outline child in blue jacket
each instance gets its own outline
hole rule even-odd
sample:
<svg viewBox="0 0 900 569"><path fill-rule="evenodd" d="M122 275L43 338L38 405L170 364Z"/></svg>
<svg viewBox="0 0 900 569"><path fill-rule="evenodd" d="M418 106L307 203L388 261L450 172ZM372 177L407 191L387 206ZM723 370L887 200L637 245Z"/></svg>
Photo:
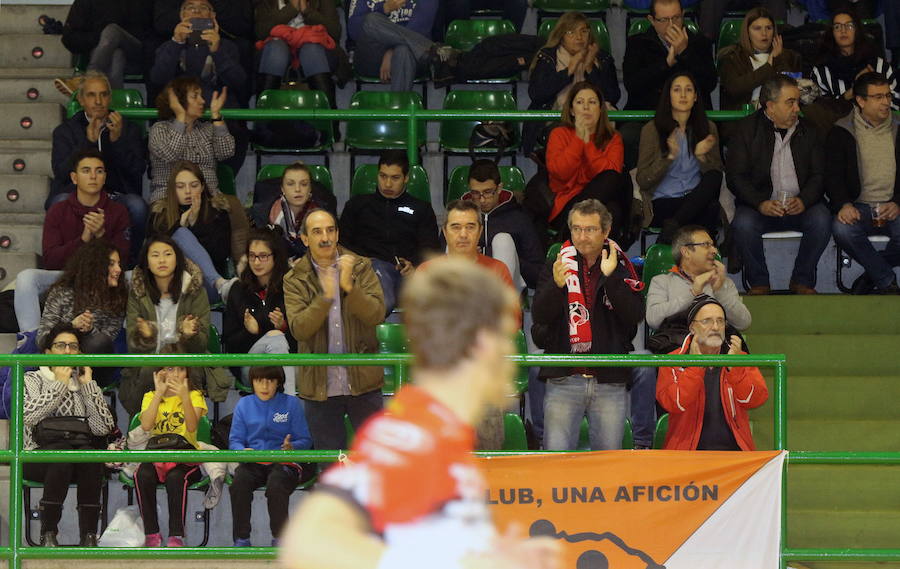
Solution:
<svg viewBox="0 0 900 569"><path fill-rule="evenodd" d="M311 448L312 442L300 400L283 392L285 380L283 368L276 366L250 367L249 376L255 394L241 398L235 409L229 436L229 449L234 450L298 450ZM287 520L291 494L299 483L301 471L299 465L292 463L242 463L236 470L230 489L233 523L234 546L250 546L251 520L251 508L254 490L265 485L273 547Z"/></svg>

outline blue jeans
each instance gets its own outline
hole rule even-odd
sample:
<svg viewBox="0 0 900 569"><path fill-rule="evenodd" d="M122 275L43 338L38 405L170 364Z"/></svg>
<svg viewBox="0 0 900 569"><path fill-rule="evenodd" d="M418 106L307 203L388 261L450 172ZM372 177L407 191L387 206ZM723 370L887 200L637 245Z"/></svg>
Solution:
<svg viewBox="0 0 900 569"><path fill-rule="evenodd" d="M251 354L286 354L290 353L289 345L284 333L266 334L259 338L246 353ZM283 366L285 376L284 393L291 395L296 395L295 366ZM242 377L245 385L252 387L252 383L249 379L249 365L242 368Z"/></svg>
<svg viewBox="0 0 900 569"><path fill-rule="evenodd" d="M390 314L396 305L402 283L403 277L393 264L376 258L371 258L373 269L380 281L383 290L386 314Z"/></svg>
<svg viewBox="0 0 900 569"><path fill-rule="evenodd" d="M217 271L209 254L193 233L188 229L180 226L172 235L172 239L178 244L186 257L198 265L202 272L204 284L209 298L211 301L220 297L215 285L218 279L224 278Z"/></svg>
<svg viewBox="0 0 900 569"><path fill-rule="evenodd" d="M386 51L393 49L390 68L391 82L391 91L411 91L417 70L425 65L429 49L433 43L429 38L390 21L385 14L370 13L365 16L360 37L356 41L354 64L361 75L379 77L382 59Z"/></svg>
<svg viewBox="0 0 900 569"><path fill-rule="evenodd" d="M632 384L630 392L630 416L632 424L634 446L652 447L656 424L656 388L658 372L658 367L634 367L632 371ZM633 353L646 354L651 354L646 350L641 350Z"/></svg>
<svg viewBox="0 0 900 569"><path fill-rule="evenodd" d="M620 449L623 437L626 414L626 387L624 383L599 383L595 380L576 375L548 379L544 407L544 449L549 450L573 450L577 448L582 419L587 415L589 426L590 446L592 450L607 450Z"/></svg>
<svg viewBox="0 0 900 569"><path fill-rule="evenodd" d="M62 271L37 269L24 269L17 275L15 283L14 307L20 331L35 330L39 325L41 316L39 300L41 294L45 293L62 274Z"/></svg>
<svg viewBox="0 0 900 569"><path fill-rule="evenodd" d="M837 244L862 265L877 288L886 288L897 279L892 267L900 266L900 216L878 228L873 226L871 208L868 204L858 202L853 205L860 211L860 220L852 224L845 224L835 219L832 228ZM881 252L876 251L867 236L878 234L889 236L890 240L886 248Z"/></svg>
<svg viewBox="0 0 900 569"><path fill-rule="evenodd" d="M259 67L260 73L278 76L283 76L291 61L291 49L285 41L278 39L274 39L267 42L261 53ZM326 73L331 73L337 61L330 61L325 47L319 44L308 43L301 46L298 51L298 56L301 68L305 77Z"/></svg>
<svg viewBox="0 0 900 569"><path fill-rule="evenodd" d="M112 89L121 89L124 85L124 76L126 67L137 70L141 69L143 57L143 49L141 41L136 38L117 24L111 23L105 26L100 35L99 42L91 53L87 69L99 71L107 74Z"/></svg>
<svg viewBox="0 0 900 569"><path fill-rule="evenodd" d="M791 277L790 282L814 288L816 283L816 270L818 262L831 237L832 216L822 203L817 203L798 215L775 217L765 216L756 209L743 205L737 207L732 226L735 241L743 258L743 268L750 286L770 286L769 274L765 258L762 235L767 232L790 231L798 231L803 233Z"/></svg>

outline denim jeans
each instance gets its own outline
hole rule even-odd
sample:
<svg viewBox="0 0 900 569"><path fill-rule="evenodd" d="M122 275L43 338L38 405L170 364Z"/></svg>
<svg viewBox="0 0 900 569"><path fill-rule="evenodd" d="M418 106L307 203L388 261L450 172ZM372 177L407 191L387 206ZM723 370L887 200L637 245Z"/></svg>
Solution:
<svg viewBox="0 0 900 569"><path fill-rule="evenodd" d="M545 398L544 417L544 449L549 450L573 450L577 448L582 419L586 416L588 419L591 450L607 450L620 449L623 437L626 414L626 387L624 383L599 383L594 379L584 377L579 375L568 376L548 379Z"/></svg>
<svg viewBox="0 0 900 569"><path fill-rule="evenodd" d="M36 329L39 325L41 316L39 298L43 295L62 274L62 270L24 269L16 277L14 301L14 307L20 331L27 331Z"/></svg>
<svg viewBox="0 0 900 569"><path fill-rule="evenodd" d="M248 351L248 354L285 354L290 353L289 345L285 335L282 332L277 334L265 334L253 344ZM283 366L285 376L284 393L291 395L296 395L296 387L295 380L296 366ZM242 376L245 385L252 386L249 380L249 366L242 367Z"/></svg>
<svg viewBox="0 0 900 569"><path fill-rule="evenodd" d="M420 66L424 68L428 52L433 42L429 38L390 21L385 14L370 13L365 16L360 37L356 41L354 63L360 74L368 76L379 76L383 56L388 49L393 49L390 68L391 82L391 91L411 91L417 70Z"/></svg>
<svg viewBox="0 0 900 569"><path fill-rule="evenodd" d="M178 244L186 257L198 265L202 272L204 284L209 298L212 301L220 297L215 285L217 280L223 278L217 271L209 254L191 231L184 227L179 227L172 235L172 239Z"/></svg>
<svg viewBox="0 0 900 569"><path fill-rule="evenodd" d="M403 277L393 264L387 262L376 258L371 258L373 269L378 277L383 290L386 314L390 314L396 305L402 283Z"/></svg>
<svg viewBox="0 0 900 569"><path fill-rule="evenodd" d="M100 35L99 42L91 53L87 69L99 71L107 74L112 89L121 89L124 85L124 76L126 67L140 69L142 64L143 56L142 42L114 22L105 26Z"/></svg>
<svg viewBox="0 0 900 569"><path fill-rule="evenodd" d="M655 432L657 416L656 409L656 386L659 367L634 367L632 371L632 382L629 400L634 446L652 447ZM651 354L649 350L636 350L634 354Z"/></svg>
<svg viewBox="0 0 900 569"><path fill-rule="evenodd" d="M259 72L270 75L283 76L291 62L291 49L285 41L278 39L268 40L262 51L259 64ZM308 43L301 46L298 51L298 56L301 68L305 77L331 72L337 61L330 61L326 49L321 44Z"/></svg>
<svg viewBox="0 0 900 569"><path fill-rule="evenodd" d="M860 220L852 224L845 224L835 219L832 228L836 243L864 267L867 274L878 288L888 287L896 278L893 267L900 266L900 217L886 223L881 227L877 228L873 226L871 207L867 204L858 202L853 205L860 211ZM886 248L881 252L876 251L868 239L869 235L887 235L890 239Z"/></svg>
<svg viewBox="0 0 900 569"><path fill-rule="evenodd" d="M798 231L803 233L791 277L790 282L814 288L816 283L816 270L818 262L831 237L832 216L822 203L817 203L798 215L779 217L766 216L755 209L742 204L737 207L732 226L735 241L743 258L743 267L750 286L770 286L769 274L765 258L762 235L767 232L790 231Z"/></svg>

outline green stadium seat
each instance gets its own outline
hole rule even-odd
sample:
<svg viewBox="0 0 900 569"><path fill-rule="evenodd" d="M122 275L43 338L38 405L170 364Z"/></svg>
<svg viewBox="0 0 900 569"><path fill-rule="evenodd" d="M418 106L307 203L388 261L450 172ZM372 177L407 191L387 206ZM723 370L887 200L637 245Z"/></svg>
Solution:
<svg viewBox="0 0 900 569"><path fill-rule="evenodd" d="M518 366L514 381L517 393L523 397L528 388L529 372L529 367L525 366ZM515 336L516 350L518 354L527 354L528 350L525 335L523 330L520 329L516 331Z"/></svg>
<svg viewBox="0 0 900 569"><path fill-rule="evenodd" d="M111 110L131 108L144 108L144 102L143 97L139 91L135 89L113 89L111 93L111 97L109 106ZM70 118L83 109L74 94L66 105L66 117ZM138 120L128 119L141 125L145 124L145 120Z"/></svg>
<svg viewBox="0 0 900 569"><path fill-rule="evenodd" d="M668 427L669 414L665 413L658 418L654 434L653 445L653 449L662 449L664 445L665 439L667 433Z"/></svg>
<svg viewBox="0 0 900 569"><path fill-rule="evenodd" d="M507 451L528 451L527 437L524 424L520 415L513 413L504 413L504 438L502 450Z"/></svg>
<svg viewBox="0 0 900 569"><path fill-rule="evenodd" d="M214 325L210 324L208 334L208 344L207 349L210 354L223 354L222 347L221 338L219 333L217 329Z"/></svg>
<svg viewBox="0 0 900 569"><path fill-rule="evenodd" d="M671 246L663 244L654 244L648 249L645 257L642 276L642 280L645 284L644 293L646 295L650 282L654 276L667 273L675 264L672 254Z"/></svg>
<svg viewBox="0 0 900 569"><path fill-rule="evenodd" d="M547 252L546 258L547 262L554 262L559 254L561 249L562 243L557 242L550 245Z"/></svg>
<svg viewBox="0 0 900 569"><path fill-rule="evenodd" d="M333 179L329 168L323 165L315 164L305 164L310 171L311 178L316 181L322 184L329 192L334 193L333 188ZM266 164L257 173L256 181L258 182L274 178L280 178L283 174L287 164Z"/></svg>
<svg viewBox="0 0 900 569"><path fill-rule="evenodd" d="M351 152L351 170L355 165L355 152L376 153L390 149L407 149L408 139L407 120L400 120L374 120L368 121L356 120L348 123L345 141L347 149ZM360 91L351 98L350 110L376 110L423 109L422 99L418 94L410 92ZM417 148L424 146L426 134L426 121L418 121L417 136L415 143Z"/></svg>
<svg viewBox="0 0 900 569"><path fill-rule="evenodd" d="M217 174L219 191L224 194L231 195L236 195L235 175L234 172L230 166L224 163L217 163Z"/></svg>
<svg viewBox="0 0 900 569"><path fill-rule="evenodd" d="M379 348L378 352L381 354L402 353L408 353L409 347L404 325L395 323L383 323L376 326L376 336ZM404 381L406 376L405 369L398 376L394 366L385 366L384 371L384 381L383 392L386 394L394 394Z"/></svg>
<svg viewBox="0 0 900 569"><path fill-rule="evenodd" d="M263 91L257 99L256 104L256 110L272 110L331 109L329 102L325 94L316 90L303 90L278 89ZM257 171L261 168L262 155L305 154L320 154L324 156L327 164L329 159L328 151L332 148L334 140L333 121L312 119L307 121L316 129L325 135L318 146L308 148L290 147L282 148L262 146L254 143L252 147L256 153Z"/></svg>
<svg viewBox="0 0 900 569"><path fill-rule="evenodd" d="M485 38L497 35L516 33L515 27L509 20L501 19L481 19L477 20L455 20L450 23L445 34L445 42L455 48L464 51L468 51Z"/></svg>
<svg viewBox="0 0 900 569"><path fill-rule="evenodd" d="M738 43L740 35L740 29L743 21L734 19L724 19L721 24L716 49L717 53L724 48Z"/></svg>
<svg viewBox="0 0 900 569"><path fill-rule="evenodd" d="M589 25L596 40L602 50L607 53L611 53L611 42L609 32L605 22L601 19L589 19ZM558 18L547 18L542 20L538 33L539 37L547 39L558 21Z"/></svg>
<svg viewBox="0 0 900 569"><path fill-rule="evenodd" d="M650 29L651 25L649 20L644 17L640 18L636 18L632 19L628 27L627 35L630 36L645 32ZM685 26L692 34L699 34L699 28L695 21L689 18L685 18Z"/></svg>
<svg viewBox="0 0 900 569"><path fill-rule="evenodd" d="M24 535L26 543L32 547L40 546L39 542L34 540L32 529L32 522L39 521L41 514L41 508L32 508L32 490L40 490L44 488L44 483L22 478L23 498L23 503L25 512L24 525ZM108 477L104 476L102 483L101 496L100 532L97 536L101 535L106 528L108 523L108 508L109 500ZM77 488L77 484L70 483L69 488Z"/></svg>
<svg viewBox="0 0 900 569"><path fill-rule="evenodd" d="M377 187L377 178L378 168L377 164L365 164L357 167L353 176L351 183L351 196L369 194L375 192ZM413 196L431 204L430 188L427 174L421 165L410 165L409 180L407 186L407 191Z"/></svg>
<svg viewBox="0 0 900 569"><path fill-rule="evenodd" d="M453 200L461 198L468 190L468 180L469 166L458 166L453 169L450 176L446 201L448 203ZM523 173L518 167L501 165L499 167L503 188L515 192L523 192L525 187L525 182Z"/></svg>

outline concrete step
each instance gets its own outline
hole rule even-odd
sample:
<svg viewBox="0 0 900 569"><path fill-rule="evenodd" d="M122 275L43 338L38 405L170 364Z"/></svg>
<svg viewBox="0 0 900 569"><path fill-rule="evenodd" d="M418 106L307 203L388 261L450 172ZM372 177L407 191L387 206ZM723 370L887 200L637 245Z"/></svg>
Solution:
<svg viewBox="0 0 900 569"><path fill-rule="evenodd" d="M15 281L16 276L23 270L29 268L36 268L38 265L37 256L34 252L25 253L0 252L0 289L4 288L9 284ZM0 348L0 353L7 353L10 351Z"/></svg>
<svg viewBox="0 0 900 569"><path fill-rule="evenodd" d="M27 79L44 78L67 77L73 74L73 68L69 62L65 66L59 67L32 67L28 68L8 67L4 67L0 66L0 79Z"/></svg>
<svg viewBox="0 0 900 569"><path fill-rule="evenodd" d="M70 72L65 72L61 74L29 78L3 78L0 74L0 103L54 103L64 106L68 103L68 98L62 95L53 85L53 79L60 76L67 77Z"/></svg>
<svg viewBox="0 0 900 569"><path fill-rule="evenodd" d="M52 67L57 68L72 66L72 54L61 44L61 36L38 34L25 34L20 33L0 35L0 67Z"/></svg>
<svg viewBox="0 0 900 569"><path fill-rule="evenodd" d="M0 34L11 34L22 33L37 34L42 33L42 29L37 19L42 15L46 15L61 21L65 23L70 7L66 5L13 5L5 4L2 9L2 18L0 18Z"/></svg>
<svg viewBox="0 0 900 569"><path fill-rule="evenodd" d="M24 139L51 140L53 129L61 123L64 117L63 107L56 103L0 103L0 138L15 138Z"/></svg>
<svg viewBox="0 0 900 569"><path fill-rule="evenodd" d="M8 253L23 254L40 254L42 241L42 223L12 223L4 221L0 230L0 255L4 255Z"/></svg>
<svg viewBox="0 0 900 569"><path fill-rule="evenodd" d="M0 176L0 213L31 213L40 214L44 212L44 203L49 191L49 180L48 176L32 175L17 175L7 174Z"/></svg>
<svg viewBox="0 0 900 569"><path fill-rule="evenodd" d="M52 176L51 157L52 144L49 138L45 140L11 139L0 139L0 175L11 174L16 174Z"/></svg>

